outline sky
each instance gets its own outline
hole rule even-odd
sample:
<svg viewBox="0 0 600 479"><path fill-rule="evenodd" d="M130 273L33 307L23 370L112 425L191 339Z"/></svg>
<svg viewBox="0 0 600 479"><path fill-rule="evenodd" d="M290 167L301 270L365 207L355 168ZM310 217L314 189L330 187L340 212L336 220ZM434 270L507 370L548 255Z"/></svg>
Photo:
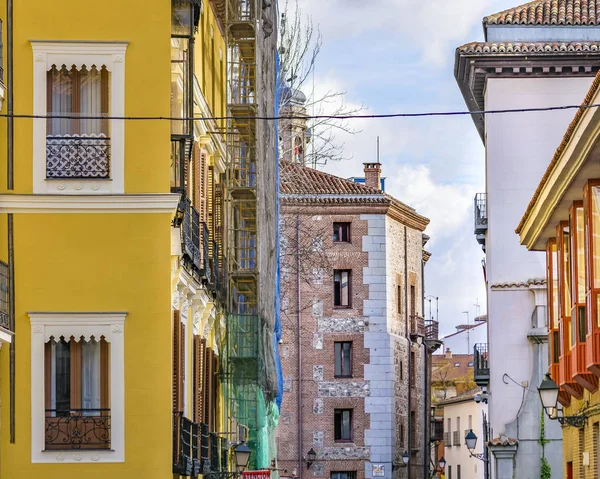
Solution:
<svg viewBox="0 0 600 479"><path fill-rule="evenodd" d="M315 97L327 91L345 92L345 103L350 107L363 105L365 114L376 114L427 111L465 111L466 107L454 77L455 48L471 41L483 41L482 18L525 2L497 0L298 0L302 16L310 16L322 34L322 47L316 62L314 77ZM484 148L470 116L456 117L352 120L351 126L360 132L353 135L338 133L336 139L344 144L344 155L352 158L339 162L330 162L323 170L342 177L362 176L362 163L376 160L376 137L380 136L380 160L382 164L382 176L386 177L386 191L432 220L426 231L431 238L425 249L433 254L426 267L425 295L438 297L440 335L454 333L456 325L463 324L486 311L485 286L481 262L484 255L473 233L473 200L476 193L485 191ZM303 90L312 90L313 78L304 85ZM429 301L426 302L424 315L429 318ZM436 302L432 300L433 317Z"/></svg>

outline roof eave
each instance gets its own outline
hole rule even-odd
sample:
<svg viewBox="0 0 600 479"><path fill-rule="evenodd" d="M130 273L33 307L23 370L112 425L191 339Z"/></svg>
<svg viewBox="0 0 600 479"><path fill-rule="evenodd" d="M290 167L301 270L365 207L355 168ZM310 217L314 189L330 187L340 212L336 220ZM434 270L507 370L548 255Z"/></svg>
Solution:
<svg viewBox="0 0 600 479"><path fill-rule="evenodd" d="M588 159L594 147L600 138L600 108L589 108L581 115L574 127L570 128L544 176L537 189L515 232L519 234L520 242L530 250L539 251L545 250L547 239L551 237L557 222L552 222L552 218L564 197L572 186L574 181ZM589 103L596 104L600 93L600 89L597 88Z"/></svg>

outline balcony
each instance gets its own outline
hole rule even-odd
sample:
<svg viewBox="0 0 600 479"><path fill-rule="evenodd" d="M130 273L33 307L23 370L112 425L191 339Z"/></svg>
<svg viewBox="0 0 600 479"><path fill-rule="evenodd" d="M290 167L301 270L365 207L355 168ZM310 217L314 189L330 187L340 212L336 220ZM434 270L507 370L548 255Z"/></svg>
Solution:
<svg viewBox="0 0 600 479"><path fill-rule="evenodd" d="M486 387L489 383L489 374L490 376L488 361L488 347L487 343L479 343L474 345L474 380L477 385L481 387Z"/></svg>
<svg viewBox="0 0 600 479"><path fill-rule="evenodd" d="M173 418L173 473L185 476L196 476L201 473L200 450L199 448L200 444L200 429L199 425L184 417L182 413L174 413Z"/></svg>
<svg viewBox="0 0 600 479"><path fill-rule="evenodd" d="M181 227L181 238L183 262L192 272L200 277L210 279L212 272L212 265L210 260L209 247L210 242L209 237L209 231L206 223L199 221L199 212L193 207L190 199L183 194L178 208L183 212Z"/></svg>
<svg viewBox="0 0 600 479"><path fill-rule="evenodd" d="M444 432L443 435L444 446L447 447L451 447L452 445L451 437L451 433L449 432Z"/></svg>
<svg viewBox="0 0 600 479"><path fill-rule="evenodd" d="M8 264L0 261L0 328L9 331L11 330L9 308L9 269Z"/></svg>
<svg viewBox="0 0 600 479"><path fill-rule="evenodd" d="M474 233L478 242L482 247L485 253L485 237L488 226L487 203L487 193L477 193L474 199Z"/></svg>
<svg viewBox="0 0 600 479"><path fill-rule="evenodd" d="M432 320L425 320L424 323L425 334L425 338L429 340L433 340L437 341L439 337L439 325L438 321Z"/></svg>
<svg viewBox="0 0 600 479"><path fill-rule="evenodd" d="M451 434L453 434L453 446L460 446L461 444L461 442L460 431L455 431Z"/></svg>
<svg viewBox="0 0 600 479"><path fill-rule="evenodd" d="M94 136L88 135L74 135L46 136L46 179L108 179L110 175L110 138L103 135Z"/></svg>
<svg viewBox="0 0 600 479"><path fill-rule="evenodd" d="M67 411L61 411L54 409L47 409L45 421L45 450L71 450L110 449L110 442L111 420L110 409L71 409Z"/></svg>
<svg viewBox="0 0 600 479"><path fill-rule="evenodd" d="M438 442L444 440L444 427L443 418L431 418L431 429L430 442Z"/></svg>
<svg viewBox="0 0 600 479"><path fill-rule="evenodd" d="M425 320L422 316L416 315L410 315L410 336L412 341L415 341L419 337L424 338L426 335L425 324Z"/></svg>

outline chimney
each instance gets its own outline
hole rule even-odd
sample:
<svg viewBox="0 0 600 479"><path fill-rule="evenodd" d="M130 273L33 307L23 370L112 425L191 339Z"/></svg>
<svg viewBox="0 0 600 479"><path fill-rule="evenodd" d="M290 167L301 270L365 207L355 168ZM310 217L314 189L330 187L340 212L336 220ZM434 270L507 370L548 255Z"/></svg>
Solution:
<svg viewBox="0 0 600 479"><path fill-rule="evenodd" d="M450 349L451 348L448 348L445 353L445 358L448 359L452 359L452 353Z"/></svg>
<svg viewBox="0 0 600 479"><path fill-rule="evenodd" d="M381 177L381 164L377 162L378 163L363 163L364 167L365 185L379 190L381 189L381 185L380 181Z"/></svg>

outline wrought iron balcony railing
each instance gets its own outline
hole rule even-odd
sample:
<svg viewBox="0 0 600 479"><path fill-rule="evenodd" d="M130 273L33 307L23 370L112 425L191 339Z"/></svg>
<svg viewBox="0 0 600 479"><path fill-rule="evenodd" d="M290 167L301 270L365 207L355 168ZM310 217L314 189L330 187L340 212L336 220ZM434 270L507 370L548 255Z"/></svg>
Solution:
<svg viewBox="0 0 600 479"><path fill-rule="evenodd" d="M437 321L430 319L424 321L425 335L426 339L434 340L438 340L439 334L439 325L438 321Z"/></svg>
<svg viewBox="0 0 600 479"><path fill-rule="evenodd" d="M72 409L66 410L46 409L45 428L45 450L97 449L110 449L111 425L110 409Z"/></svg>
<svg viewBox="0 0 600 479"><path fill-rule="evenodd" d="M474 199L474 233L478 242L485 251L485 236L488 226L487 203L487 193L477 193Z"/></svg>
<svg viewBox="0 0 600 479"><path fill-rule="evenodd" d="M0 261L0 327L10 331L9 299L9 271L8 264Z"/></svg>
<svg viewBox="0 0 600 479"><path fill-rule="evenodd" d="M443 439L445 447L451 447L452 445L451 437L451 433L449 432L444 432L443 435Z"/></svg>
<svg viewBox="0 0 600 479"><path fill-rule="evenodd" d="M444 432L444 427L443 418L431 418L431 431L430 442L438 442L443 440Z"/></svg>
<svg viewBox="0 0 600 479"><path fill-rule="evenodd" d="M454 431L453 434L453 446L460 446L461 444L461 442L460 431Z"/></svg>
<svg viewBox="0 0 600 479"><path fill-rule="evenodd" d="M200 273L202 256L200 248L200 224L198 211L193 207L190 199L186 197L182 202L184 206L184 213L181 231L182 237L182 247L184 259L189 264L198 272Z"/></svg>
<svg viewBox="0 0 600 479"><path fill-rule="evenodd" d="M474 382L479 386L487 386L489 382L489 378L490 374L488 360L488 347L487 343L479 343L474 345Z"/></svg>
<svg viewBox="0 0 600 479"><path fill-rule="evenodd" d="M46 136L46 178L51 179L108 179L110 174L110 138L102 135L74 135Z"/></svg>
<svg viewBox="0 0 600 479"><path fill-rule="evenodd" d="M410 315L410 335L413 340L419 336L424 338L426 334L425 327L425 320L422 316L416 315Z"/></svg>
<svg viewBox="0 0 600 479"><path fill-rule="evenodd" d="M173 413L173 473L185 476L197 476L201 473L200 452L199 443L200 445L200 425L183 416L183 413Z"/></svg>

